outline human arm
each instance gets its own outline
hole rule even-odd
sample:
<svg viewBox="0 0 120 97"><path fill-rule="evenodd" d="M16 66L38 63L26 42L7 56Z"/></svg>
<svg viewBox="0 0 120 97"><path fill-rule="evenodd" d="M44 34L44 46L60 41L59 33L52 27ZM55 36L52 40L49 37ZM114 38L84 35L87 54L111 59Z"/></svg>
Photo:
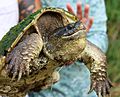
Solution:
<svg viewBox="0 0 120 97"><path fill-rule="evenodd" d="M104 0L96 0L96 2L92 1L90 2L94 2L89 6L93 7L91 9L90 15L93 16L94 16L94 22L91 29L90 30L87 36L88 36L88 40L97 46L105 53L107 51L108 47L108 37L106 31L107 31L107 27L106 22L107 24L107 19L105 7Z"/></svg>

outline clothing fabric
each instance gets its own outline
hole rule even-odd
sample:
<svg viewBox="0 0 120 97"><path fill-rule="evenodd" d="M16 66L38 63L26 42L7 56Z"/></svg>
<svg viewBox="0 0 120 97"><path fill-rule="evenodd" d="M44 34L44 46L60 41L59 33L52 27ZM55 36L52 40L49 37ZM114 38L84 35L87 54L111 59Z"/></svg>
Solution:
<svg viewBox="0 0 120 97"><path fill-rule="evenodd" d="M18 4L17 0L0 0L0 40L1 40L3 36L7 33L8 30L9 32L9 29L18 23Z"/></svg>
<svg viewBox="0 0 120 97"><path fill-rule="evenodd" d="M88 94L88 92L90 88L90 75L89 71L84 64L79 62L80 61L76 61L75 63L69 66L64 68L60 71L60 75L61 77L59 81L60 82L58 82L52 86L52 90L51 88L49 89L43 90L39 92L33 92L29 93L29 97L97 97L95 92L93 91L92 93ZM70 3L75 10L76 8L76 3L78 2L82 2L82 8L85 4L89 4L90 6L90 16L93 16L94 18L94 23L92 26L92 27L88 33L87 38L90 41L94 44L98 46L103 52L106 52L108 45L108 40L106 32L106 20L107 20L105 7L104 0L41 0L43 7L50 6L54 7L58 7L66 9L66 3Z"/></svg>

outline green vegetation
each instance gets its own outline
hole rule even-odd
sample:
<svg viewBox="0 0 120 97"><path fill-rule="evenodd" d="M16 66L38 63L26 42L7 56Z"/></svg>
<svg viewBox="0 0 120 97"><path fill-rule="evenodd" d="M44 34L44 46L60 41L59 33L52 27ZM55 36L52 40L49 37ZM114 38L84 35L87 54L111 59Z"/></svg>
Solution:
<svg viewBox="0 0 120 97"><path fill-rule="evenodd" d="M120 0L106 0L107 15L108 17L108 28L109 42L109 46L108 53L107 53L110 66L109 67L109 73L112 80L112 81L117 82L119 82L120 80L120 52L119 54L120 48L120 8L119 3L120 5Z"/></svg>
<svg viewBox="0 0 120 97"><path fill-rule="evenodd" d="M107 54L109 66L108 67L109 76L113 83L114 87L112 90L112 94L111 97L120 97L120 7L119 3L120 5L120 0L105 0L106 4L107 13L108 19L108 28L109 44L109 48Z"/></svg>
<svg viewBox="0 0 120 97"><path fill-rule="evenodd" d="M108 33L111 41L111 38L113 40L120 39L120 32L119 34L120 30L120 7L119 3L120 5L120 0L104 0L106 1L106 5L108 20Z"/></svg>

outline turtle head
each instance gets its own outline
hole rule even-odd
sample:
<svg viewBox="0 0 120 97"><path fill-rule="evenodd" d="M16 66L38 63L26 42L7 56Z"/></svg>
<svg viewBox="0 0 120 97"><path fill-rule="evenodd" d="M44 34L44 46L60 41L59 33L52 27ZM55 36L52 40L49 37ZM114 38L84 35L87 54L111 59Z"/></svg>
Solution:
<svg viewBox="0 0 120 97"><path fill-rule="evenodd" d="M80 20L74 23L67 24L66 26L59 28L55 30L54 36L64 39L75 39L82 38L86 37L86 29L82 22Z"/></svg>

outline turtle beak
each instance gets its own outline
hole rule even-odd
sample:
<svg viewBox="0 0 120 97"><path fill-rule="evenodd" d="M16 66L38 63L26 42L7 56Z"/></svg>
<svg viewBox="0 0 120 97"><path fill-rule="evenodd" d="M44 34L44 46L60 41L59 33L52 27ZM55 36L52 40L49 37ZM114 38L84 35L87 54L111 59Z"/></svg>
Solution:
<svg viewBox="0 0 120 97"><path fill-rule="evenodd" d="M55 36L60 37L63 39L75 39L81 37L85 37L86 36L85 32L86 34L86 30L84 25L79 21L77 21L77 22L69 24L64 27L60 28L55 32L57 33L54 33Z"/></svg>

